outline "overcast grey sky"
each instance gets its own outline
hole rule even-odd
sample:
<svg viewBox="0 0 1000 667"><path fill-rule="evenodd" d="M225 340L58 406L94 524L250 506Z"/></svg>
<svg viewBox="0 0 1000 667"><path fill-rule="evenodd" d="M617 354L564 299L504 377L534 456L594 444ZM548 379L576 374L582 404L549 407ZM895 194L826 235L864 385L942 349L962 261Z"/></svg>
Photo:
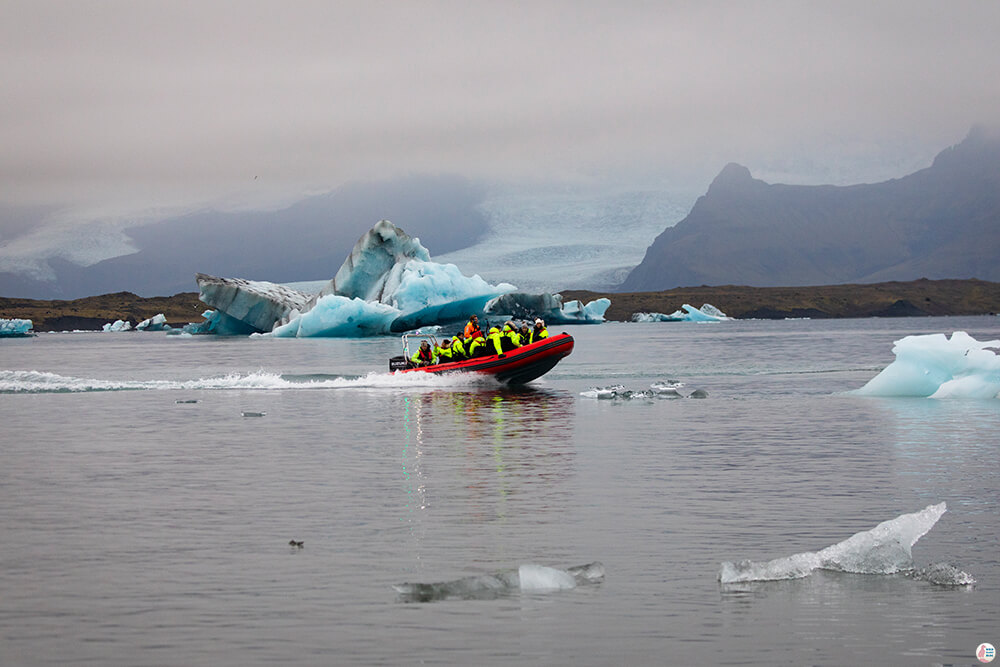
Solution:
<svg viewBox="0 0 1000 667"><path fill-rule="evenodd" d="M932 154L962 139L972 124L1000 120L1000 1L980 0L707 2L702 0L643 2L376 1L168 1L0 0L0 203L130 203L152 205L226 197L232 202L334 188L347 181L413 173L453 173L499 181L551 179L646 180L709 179L728 161L742 162L756 174L843 159L861 165Z"/></svg>

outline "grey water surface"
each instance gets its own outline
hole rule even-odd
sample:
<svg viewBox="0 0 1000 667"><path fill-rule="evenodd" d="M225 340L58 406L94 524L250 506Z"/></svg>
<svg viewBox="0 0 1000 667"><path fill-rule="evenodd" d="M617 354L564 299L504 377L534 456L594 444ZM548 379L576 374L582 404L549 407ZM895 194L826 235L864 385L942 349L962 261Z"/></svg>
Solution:
<svg viewBox="0 0 1000 667"><path fill-rule="evenodd" d="M1000 338L1000 317L632 324L567 327L576 339L576 351L530 388L516 391L457 379L420 383L384 376L397 339L303 340L184 338L155 333L47 334L0 344L0 665L754 665L973 664L978 643L1000 644L1000 481L1000 401L858 397L850 394L892 361L892 341L908 334L967 332L980 340ZM721 561L765 560L826 547L888 519L944 501L949 510L912 549L916 566L946 561L976 577L976 587L942 587L901 575L872 576L819 571L804 579L723 586L716 579ZM398 598L393 583L447 581L509 570L527 562L561 568L596 561L604 563L604 581L570 590L418 603ZM670 379L684 384L677 393L707 392L703 400L654 397L602 400L580 396L590 388L620 384L637 391Z"/></svg>

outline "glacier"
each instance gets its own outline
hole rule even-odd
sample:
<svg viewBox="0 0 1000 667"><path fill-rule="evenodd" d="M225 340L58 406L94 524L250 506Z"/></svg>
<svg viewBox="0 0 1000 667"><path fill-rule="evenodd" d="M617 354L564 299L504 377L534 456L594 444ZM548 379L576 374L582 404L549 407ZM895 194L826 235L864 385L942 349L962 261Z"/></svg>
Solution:
<svg viewBox="0 0 1000 667"><path fill-rule="evenodd" d="M5 337L24 337L33 335L32 332L33 324L32 320L16 318L12 319L6 319L0 318L0 336Z"/></svg>
<svg viewBox="0 0 1000 667"><path fill-rule="evenodd" d="M645 323L650 322L716 322L736 319L730 317L711 304L705 304L699 309L687 304L683 304L682 308L670 314L666 314L654 312L641 312L632 314L632 321Z"/></svg>
<svg viewBox="0 0 1000 667"><path fill-rule="evenodd" d="M571 567L565 570L531 563L522 564L515 570L509 570L496 573L467 577L447 582L429 583L404 583L391 586L399 595L400 600L408 602L425 602L450 599L488 599L517 592L541 593L572 589L581 584L597 583L603 580L605 573L603 564L595 561L589 564Z"/></svg>
<svg viewBox="0 0 1000 667"><path fill-rule="evenodd" d="M1000 358L996 351L1000 346L1000 340L978 341L964 332L954 332L949 340L943 333L907 336L894 342L893 352L896 359L875 377L852 393L864 396L893 397L970 398L988 399L1000 397Z"/></svg>
<svg viewBox="0 0 1000 667"><path fill-rule="evenodd" d="M904 514L894 519L886 521L867 531L860 532L843 541L816 552L804 552L764 562L745 560L737 562L722 562L718 576L719 583L725 584L803 578L818 569L864 574L892 574L913 571L912 546L934 526L946 510L946 503L942 502L911 514Z"/></svg>
<svg viewBox="0 0 1000 667"><path fill-rule="evenodd" d="M387 220L382 220L361 237L333 279L312 294L296 288L269 282L197 274L201 300L214 309L203 314L205 321L185 328L188 333L212 333L230 335L263 335L277 337L360 337L404 332L425 326L464 322L472 313L485 315L488 303L502 295L515 292L517 288L509 283L489 284L478 275L464 276L454 264L442 264L431 261L429 252L420 243ZM582 305L574 301L560 307L553 315L553 322L601 321L610 302L605 299Z"/></svg>

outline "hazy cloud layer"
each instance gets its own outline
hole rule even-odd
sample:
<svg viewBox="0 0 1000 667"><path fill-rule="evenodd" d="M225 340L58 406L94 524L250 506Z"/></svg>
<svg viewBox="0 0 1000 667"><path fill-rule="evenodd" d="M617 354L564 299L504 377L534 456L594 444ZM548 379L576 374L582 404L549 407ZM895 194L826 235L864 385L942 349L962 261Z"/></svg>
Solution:
<svg viewBox="0 0 1000 667"><path fill-rule="evenodd" d="M0 1L0 203L23 205L62 203L159 205L176 201L220 199L246 204L363 179L411 173L451 173L504 181L545 178L705 180L731 160L747 164L756 174L822 171L824 163L862 165L930 158L940 149L961 139L972 124L1000 120L1000 48L1000 3L987 1L777 2L352 2L9 1Z"/></svg>

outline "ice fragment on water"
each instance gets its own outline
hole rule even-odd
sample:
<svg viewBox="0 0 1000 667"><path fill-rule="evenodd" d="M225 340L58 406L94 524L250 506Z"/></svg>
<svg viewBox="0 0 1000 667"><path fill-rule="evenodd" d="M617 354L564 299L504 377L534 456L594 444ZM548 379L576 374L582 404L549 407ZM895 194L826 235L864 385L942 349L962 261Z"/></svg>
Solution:
<svg viewBox="0 0 1000 667"><path fill-rule="evenodd" d="M896 359L875 377L854 393L859 395L946 398L995 398L1000 396L1000 356L993 350L1000 347L1000 340L980 342L964 332L953 332L949 340L944 334L914 335L895 341L893 351Z"/></svg>
<svg viewBox="0 0 1000 667"><path fill-rule="evenodd" d="M603 563L593 562L564 570L530 563L523 564L516 570L508 570L491 574L477 575L446 582L428 583L407 583L395 584L391 587L398 593L403 602L424 602L448 599L488 599L520 591L537 593L571 589L579 585L602 582L605 574Z"/></svg>
<svg viewBox="0 0 1000 667"><path fill-rule="evenodd" d="M863 574L892 574L912 569L912 546L933 527L946 510L946 503L942 502L911 514L904 514L896 518L879 524L871 530L860 532L843 541L816 552L806 552L765 562L743 561L722 563L718 577L722 584L800 578L810 575L816 568Z"/></svg>
<svg viewBox="0 0 1000 667"><path fill-rule="evenodd" d="M942 563L934 563L913 572L911 576L915 579L926 581L932 584L943 586L972 586L976 584L976 580L969 574L959 569L955 566L949 563L944 562Z"/></svg>

